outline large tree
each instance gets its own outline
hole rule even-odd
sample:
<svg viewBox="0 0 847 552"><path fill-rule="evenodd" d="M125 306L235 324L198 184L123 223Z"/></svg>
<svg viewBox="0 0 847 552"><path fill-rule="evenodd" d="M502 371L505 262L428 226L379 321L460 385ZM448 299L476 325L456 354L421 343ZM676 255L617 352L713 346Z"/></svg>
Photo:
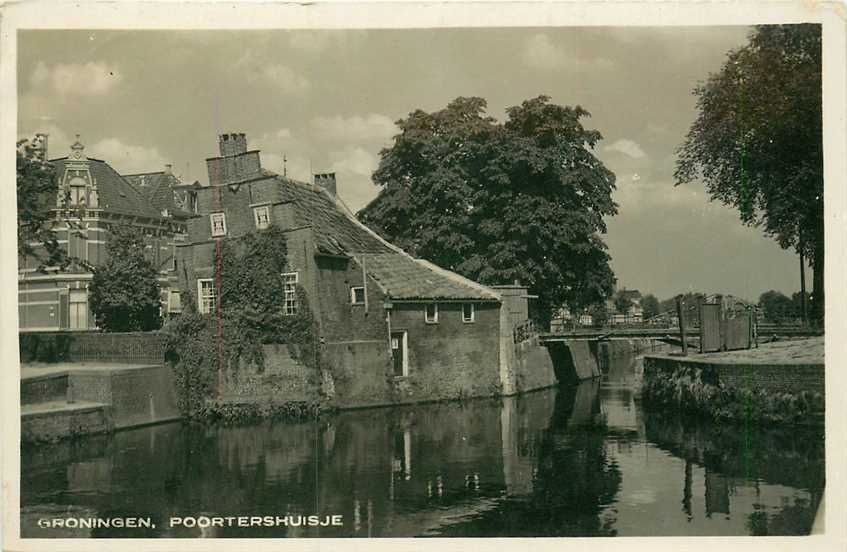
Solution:
<svg viewBox="0 0 847 552"><path fill-rule="evenodd" d="M739 209L741 220L746 224L760 227L784 248L793 248L812 263L813 275L812 318L823 322L824 304L824 250L821 55L821 30L819 24L757 26L750 34L748 44L730 52L723 68L694 89L699 113L680 149L675 175L678 185L702 178L712 199Z"/></svg>
<svg viewBox="0 0 847 552"><path fill-rule="evenodd" d="M611 194L615 187L615 176L592 153L601 133L584 128L580 120L589 115L583 108L558 106L542 95L506 110L507 120L502 124L486 114L486 101L481 98L457 98L444 109L430 113L418 110L396 123L401 129L390 148L382 150L380 164L372 178L382 189L376 199L359 213L359 218L408 251L485 284L501 284L519 281L539 296L538 313L542 321L548 320L553 309L565 304L575 313L611 294L615 280L608 264L610 258L599 235L607 231L603 218L617 213Z"/></svg>
<svg viewBox="0 0 847 552"><path fill-rule="evenodd" d="M17 143L17 189L17 248L19 257L35 261L38 269L42 270L49 266L62 266L67 264L68 258L64 249L60 246L56 233L52 231L51 224L53 217L51 210L55 207L58 190L53 168L41 155L42 150L36 142L28 140L22 140Z"/></svg>
<svg viewBox="0 0 847 552"><path fill-rule="evenodd" d="M160 308L160 289L157 278L157 271L154 265L145 254L145 243L137 231L130 227L118 226L113 228L106 246L108 258L105 264L96 268L89 288L91 308L98 326L103 330L112 332L147 331L158 329L161 325Z"/></svg>

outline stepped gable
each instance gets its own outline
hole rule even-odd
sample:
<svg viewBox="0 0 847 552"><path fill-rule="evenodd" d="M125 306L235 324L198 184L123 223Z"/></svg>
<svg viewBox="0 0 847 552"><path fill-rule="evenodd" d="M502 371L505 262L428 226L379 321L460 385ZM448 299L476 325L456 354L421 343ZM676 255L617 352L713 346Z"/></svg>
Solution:
<svg viewBox="0 0 847 552"><path fill-rule="evenodd" d="M144 195L136 189L106 162L91 157L87 158L89 171L96 182L99 208L109 212L151 218L162 218L161 212L152 206ZM65 167L68 157L64 157L49 161L55 167L57 177L61 178L65 171Z"/></svg>

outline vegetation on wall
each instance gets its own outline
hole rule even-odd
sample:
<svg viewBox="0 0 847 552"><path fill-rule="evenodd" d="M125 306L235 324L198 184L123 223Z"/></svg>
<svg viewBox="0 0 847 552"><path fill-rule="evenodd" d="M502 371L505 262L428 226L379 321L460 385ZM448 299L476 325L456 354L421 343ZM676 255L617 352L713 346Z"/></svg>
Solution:
<svg viewBox="0 0 847 552"><path fill-rule="evenodd" d="M287 251L284 233L275 226L263 231L251 233L236 240L226 240L221 245L219 271L215 281L220 281L220 297L212 312L208 314L199 313L192 294L186 294L183 313L167 324L169 358L174 362L179 405L184 414L191 417L217 417L228 421L280 415L288 416L314 413L317 404L234 405L220 400L219 377L249 366L260 371L264 368L263 344L286 344L292 356L309 368L317 379L320 370L321 358L317 340L317 327L305 293L301 288L297 288L298 312L295 316L283 314L284 283L281 276L287 269Z"/></svg>
<svg viewBox="0 0 847 552"><path fill-rule="evenodd" d="M791 392L781 392L760 388L754 389L704 381L698 368L680 366L674 370L646 376L642 388L642 397L647 405L669 408L683 414L708 417L719 421L732 422L746 422L762 424L777 423L789 423L806 424L819 420L824 410L824 397L819 393L809 391Z"/></svg>
<svg viewBox="0 0 847 552"><path fill-rule="evenodd" d="M89 289L90 305L98 327L108 332L150 331L161 327L161 298L157 271L154 265L145 254L146 248L142 237L137 230L130 227L116 226L111 229L111 236L106 245L108 258L105 264L94 269L93 277Z"/></svg>

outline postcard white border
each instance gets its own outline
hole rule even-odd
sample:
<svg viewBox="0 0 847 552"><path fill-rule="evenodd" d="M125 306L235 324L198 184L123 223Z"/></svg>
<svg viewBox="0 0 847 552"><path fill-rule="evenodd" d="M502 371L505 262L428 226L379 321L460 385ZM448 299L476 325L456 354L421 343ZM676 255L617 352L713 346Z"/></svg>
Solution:
<svg viewBox="0 0 847 552"><path fill-rule="evenodd" d="M73 550L282 550L351 550L366 549L407 550L437 547L444 550L489 550L511 547L550 550L599 548L614 550L690 550L712 548L754 550L844 550L847 546L847 494L845 490L847 405L845 381L847 350L845 304L847 277L847 105L847 42L845 32L846 5L837 2L727 1L661 1L595 2L578 0L561 2L402 2L340 3L216 2L61 2L31 1L0 7L0 174L5 185L0 188L0 240L5 258L0 275L0 350L2 354L2 390L3 549L48 551ZM19 539L19 491L20 455L19 364L17 340L17 266L8 260L15 257L14 143L17 137L16 30L23 29L170 29L371 28L637 26L689 26L814 22L823 24L827 331L826 421L827 432L825 533L804 537L637 538L427 539L230 539L208 540L174 539Z"/></svg>

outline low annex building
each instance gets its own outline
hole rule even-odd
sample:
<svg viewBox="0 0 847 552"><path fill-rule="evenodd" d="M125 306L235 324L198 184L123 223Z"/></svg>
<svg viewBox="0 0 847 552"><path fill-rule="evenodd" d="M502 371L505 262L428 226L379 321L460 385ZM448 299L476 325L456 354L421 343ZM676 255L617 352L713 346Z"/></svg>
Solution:
<svg viewBox="0 0 847 552"><path fill-rule="evenodd" d="M55 171L58 189L53 215L52 229L57 235L58 242L74 260L65 270L53 266L39 271L38 262L30 258L19 258L19 326L21 331L89 330L96 328L88 302L88 286L93 276L92 269L106 262L106 245L113 225L130 225L144 235L149 255L158 268L163 312L179 312L180 306L174 260L176 244L184 238L187 229L186 220L194 214L175 201L189 189L170 173L170 166L161 172L141 175L122 176L105 161L85 156L83 144L77 138L68 156L49 160ZM38 135L39 156L48 160L47 135Z"/></svg>
<svg viewBox="0 0 847 552"><path fill-rule="evenodd" d="M357 406L513 393L556 383L548 351L535 341L530 349L517 350L513 337L516 313L526 313L527 290L515 285L499 290L482 285L403 252L360 223L337 196L335 174L316 175L313 183L300 182L262 169L258 150L248 150L245 134L224 134L219 137L220 155L207 159L209 186L191 189L198 216L187 221L188 238L177 245L177 272L183 292L195 294L199 312L213 314L216 304L216 243L275 225L286 233L289 271L281 275L287 287L279 306L288 314L298 313L297 287L304 290L318 323L325 356L333 371L328 376L337 406ZM531 356L533 374L526 378L521 372Z"/></svg>

